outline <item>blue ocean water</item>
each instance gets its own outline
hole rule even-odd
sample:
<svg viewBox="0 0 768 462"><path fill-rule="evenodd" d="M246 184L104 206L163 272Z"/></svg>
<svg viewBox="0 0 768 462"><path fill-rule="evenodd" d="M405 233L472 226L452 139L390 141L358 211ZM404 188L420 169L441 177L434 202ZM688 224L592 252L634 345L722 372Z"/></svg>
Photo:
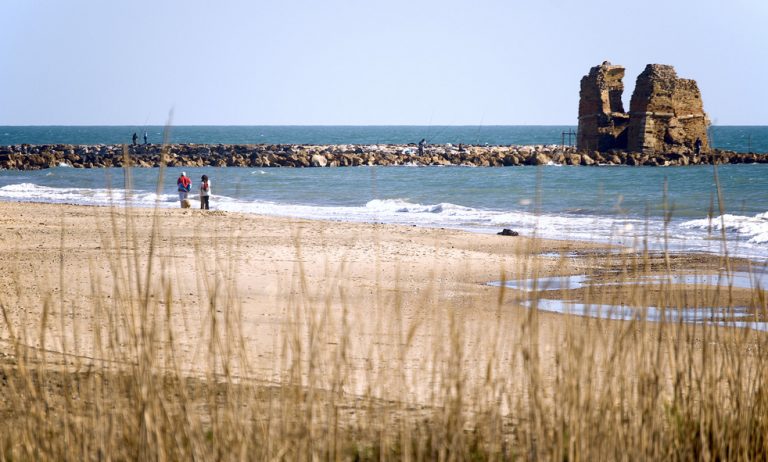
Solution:
<svg viewBox="0 0 768 462"><path fill-rule="evenodd" d="M344 221L394 223L430 227L449 227L490 234L510 227L524 235L609 242L631 247L712 252L746 257L765 262L768 258L768 164L738 165L674 167L599 167L559 166L491 168L450 167L378 167L294 169L278 168L184 168L196 183L203 173L212 178L212 208L226 211ZM127 171L120 169L79 169L60 167L37 171L0 171L0 201L32 201L97 205L178 207L174 183L182 168L140 168L130 170L132 190L125 189ZM718 181L722 201L718 200Z"/></svg>
<svg viewBox="0 0 768 462"><path fill-rule="evenodd" d="M459 143L481 145L530 145L553 144L575 144L575 138L576 126L477 126L172 126L166 131L164 126L0 126L0 145L23 144L115 144L130 143L132 133L137 133L140 140L146 130L150 143L160 143L165 139L174 143L225 144L398 144L416 143L424 137L430 144ZM768 152L768 126L711 126L709 136L713 147L740 152Z"/></svg>

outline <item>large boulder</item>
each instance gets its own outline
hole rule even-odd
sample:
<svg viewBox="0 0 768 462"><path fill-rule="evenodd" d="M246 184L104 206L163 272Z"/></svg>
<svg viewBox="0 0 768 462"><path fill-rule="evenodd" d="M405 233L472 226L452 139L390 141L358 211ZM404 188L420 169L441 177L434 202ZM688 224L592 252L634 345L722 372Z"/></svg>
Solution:
<svg viewBox="0 0 768 462"><path fill-rule="evenodd" d="M312 167L326 167L328 162L325 156L318 154L313 154L310 161Z"/></svg>
<svg viewBox="0 0 768 462"><path fill-rule="evenodd" d="M551 162L551 158L546 154L539 152L535 152L526 158L526 165L546 165Z"/></svg>

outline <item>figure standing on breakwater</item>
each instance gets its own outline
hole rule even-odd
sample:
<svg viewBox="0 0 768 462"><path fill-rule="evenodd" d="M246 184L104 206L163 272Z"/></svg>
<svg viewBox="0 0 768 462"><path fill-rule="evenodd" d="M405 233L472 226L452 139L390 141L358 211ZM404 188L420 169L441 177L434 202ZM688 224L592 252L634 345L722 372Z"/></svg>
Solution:
<svg viewBox="0 0 768 462"><path fill-rule="evenodd" d="M185 172L182 172L180 176L177 180L177 185L179 197L181 208L189 208L190 204L188 199L188 195L191 189L191 181L189 177L187 177Z"/></svg>
<svg viewBox="0 0 768 462"><path fill-rule="evenodd" d="M138 137L136 133L134 132L132 136L132 143L135 147L137 145L137 141Z"/></svg>
<svg viewBox="0 0 768 462"><path fill-rule="evenodd" d="M148 135L146 131L145 131L143 135L144 146L148 144Z"/></svg>
<svg viewBox="0 0 768 462"><path fill-rule="evenodd" d="M418 144L418 151L420 156L423 156L424 154L424 148L426 144L426 140L425 139L421 139Z"/></svg>
<svg viewBox="0 0 768 462"><path fill-rule="evenodd" d="M211 192L211 185L208 176L204 174L202 175L200 187L199 191L200 197L201 209L208 210L209 208L209 199Z"/></svg>

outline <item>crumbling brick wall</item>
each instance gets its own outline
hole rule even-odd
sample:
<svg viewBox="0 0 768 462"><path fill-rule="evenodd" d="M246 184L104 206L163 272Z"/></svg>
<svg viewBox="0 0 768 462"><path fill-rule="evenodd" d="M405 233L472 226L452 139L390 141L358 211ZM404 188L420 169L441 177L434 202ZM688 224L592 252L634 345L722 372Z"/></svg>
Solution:
<svg viewBox="0 0 768 462"><path fill-rule="evenodd" d="M707 128L708 120L704 111L700 92L694 80L678 78L674 68L668 65L649 64L637 79L636 86L630 102L630 120L628 130L628 150L640 152L690 152L695 149L696 139L700 140L702 150L708 150Z"/></svg>
<svg viewBox="0 0 768 462"><path fill-rule="evenodd" d="M591 68L589 74L581 79L577 149L604 151L615 149L643 152L664 152L687 153L694 151L699 139L702 152L708 149L707 129L709 122L704 110L700 92L694 80L678 78L672 66L655 64L649 64L637 79L635 90L631 98L629 114L624 112L622 100L624 68L607 62Z"/></svg>
<svg viewBox="0 0 768 462"><path fill-rule="evenodd" d="M625 133L628 123L629 116L625 113L622 101L624 68L606 61L601 64L590 69L589 74L583 77L581 81L577 146L579 150L593 150L604 151L622 144L626 145Z"/></svg>

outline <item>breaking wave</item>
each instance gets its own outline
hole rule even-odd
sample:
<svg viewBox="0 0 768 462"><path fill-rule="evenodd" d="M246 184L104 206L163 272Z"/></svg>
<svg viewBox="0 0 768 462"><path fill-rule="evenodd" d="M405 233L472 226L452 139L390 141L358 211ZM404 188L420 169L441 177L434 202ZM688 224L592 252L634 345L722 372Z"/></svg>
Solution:
<svg viewBox="0 0 768 462"><path fill-rule="evenodd" d="M503 228L511 228L524 235L555 239L569 239L604 242L638 248L644 247L707 252L721 252L723 244L716 234L725 227L730 254L751 258L768 257L768 212L752 216L724 215L715 219L701 219L671 223L667 229L661 219L641 219L619 216L590 215L577 210L559 213L533 213L531 205L521 203L518 210L498 210L468 207L447 202L422 204L403 198L371 200L360 206L338 206L241 199L214 194L211 202L212 208L225 211L266 215L337 221L362 222L374 222L440 228L464 229L475 232L494 233ZM153 192L137 190L48 187L26 182L0 187L0 199L27 202L65 203L83 205L175 208L178 204L177 194L157 194ZM197 208L196 194L190 194L193 206Z"/></svg>
<svg viewBox="0 0 768 462"><path fill-rule="evenodd" d="M687 221L681 224L682 228L693 229L708 232L720 232L724 230L727 233L734 234L739 238L753 244L768 244L768 212L764 212L753 216L745 216L726 214L714 218L700 219Z"/></svg>

